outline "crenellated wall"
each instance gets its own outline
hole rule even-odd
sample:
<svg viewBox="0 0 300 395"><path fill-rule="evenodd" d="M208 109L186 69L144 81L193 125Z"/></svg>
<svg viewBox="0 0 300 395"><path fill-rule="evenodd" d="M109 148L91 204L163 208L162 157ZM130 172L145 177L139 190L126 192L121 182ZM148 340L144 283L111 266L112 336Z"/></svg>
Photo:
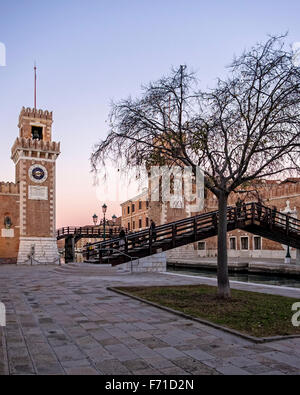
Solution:
<svg viewBox="0 0 300 395"><path fill-rule="evenodd" d="M47 152L59 154L60 152L60 142L51 141L37 140L33 140L30 138L21 137L17 137L17 138L14 143L11 151L12 155L12 158L15 154L16 150L21 149L25 151L45 151Z"/></svg>
<svg viewBox="0 0 300 395"><path fill-rule="evenodd" d="M28 108L22 107L19 117L19 121L24 117L33 118L37 118L41 119L52 120L53 116L53 112L52 111L50 112L47 110L44 111L40 109L31 108L27 107Z"/></svg>
<svg viewBox="0 0 300 395"><path fill-rule="evenodd" d="M18 195L19 193L19 185L18 183L6 182L0 182L0 194L9 194Z"/></svg>
<svg viewBox="0 0 300 395"><path fill-rule="evenodd" d="M1 182L0 185L0 264L5 263L16 263L18 254L20 229L19 226L19 200L18 185L11 183L5 183ZM4 222L6 217L10 217L11 225L7 227Z"/></svg>

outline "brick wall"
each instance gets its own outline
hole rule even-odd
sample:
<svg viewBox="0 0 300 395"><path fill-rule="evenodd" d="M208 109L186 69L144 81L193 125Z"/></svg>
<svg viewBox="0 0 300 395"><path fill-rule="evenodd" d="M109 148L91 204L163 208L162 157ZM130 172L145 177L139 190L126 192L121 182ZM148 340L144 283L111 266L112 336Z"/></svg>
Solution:
<svg viewBox="0 0 300 395"><path fill-rule="evenodd" d="M0 263L15 263L17 259L19 244L19 194L5 194L0 192L0 246ZM11 229L5 229L4 220L7 215L11 218L12 224Z"/></svg>

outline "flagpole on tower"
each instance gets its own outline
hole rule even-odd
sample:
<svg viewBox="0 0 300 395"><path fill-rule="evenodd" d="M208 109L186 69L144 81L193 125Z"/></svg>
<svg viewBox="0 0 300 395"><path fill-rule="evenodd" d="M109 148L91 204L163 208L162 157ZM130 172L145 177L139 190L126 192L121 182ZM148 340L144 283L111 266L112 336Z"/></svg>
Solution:
<svg viewBox="0 0 300 395"><path fill-rule="evenodd" d="M34 109L36 109L36 78L37 80L36 75L36 62L34 62Z"/></svg>

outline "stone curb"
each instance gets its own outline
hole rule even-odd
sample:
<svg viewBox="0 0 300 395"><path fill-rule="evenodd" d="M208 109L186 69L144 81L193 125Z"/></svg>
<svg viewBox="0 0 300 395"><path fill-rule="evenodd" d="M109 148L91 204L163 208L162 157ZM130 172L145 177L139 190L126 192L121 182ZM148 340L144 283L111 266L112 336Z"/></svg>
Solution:
<svg viewBox="0 0 300 395"><path fill-rule="evenodd" d="M211 322L203 319L194 317L179 311L158 304L133 295L124 291L119 290L118 288L112 287L107 287L107 291L108 290L121 294L158 308L190 320L198 322L205 325L210 326L214 328L231 334L247 340L251 341L255 343L264 343L276 341L296 338L300 338L300 335L275 336L269 337L264 337L260 338L249 335L247 335L233 329L228 328Z"/></svg>
<svg viewBox="0 0 300 395"><path fill-rule="evenodd" d="M4 375L9 375L9 367L7 349L7 341L6 332L4 327L0 327L0 329L2 337L2 345L3 353L4 371Z"/></svg>

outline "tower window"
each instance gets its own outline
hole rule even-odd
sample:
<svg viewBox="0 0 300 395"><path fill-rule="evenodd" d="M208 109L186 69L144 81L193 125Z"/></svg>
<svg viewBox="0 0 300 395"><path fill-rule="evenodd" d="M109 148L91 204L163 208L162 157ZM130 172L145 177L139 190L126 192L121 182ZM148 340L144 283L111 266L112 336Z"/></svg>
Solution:
<svg viewBox="0 0 300 395"><path fill-rule="evenodd" d="M38 126L32 126L32 139L42 140L43 138L43 128Z"/></svg>

